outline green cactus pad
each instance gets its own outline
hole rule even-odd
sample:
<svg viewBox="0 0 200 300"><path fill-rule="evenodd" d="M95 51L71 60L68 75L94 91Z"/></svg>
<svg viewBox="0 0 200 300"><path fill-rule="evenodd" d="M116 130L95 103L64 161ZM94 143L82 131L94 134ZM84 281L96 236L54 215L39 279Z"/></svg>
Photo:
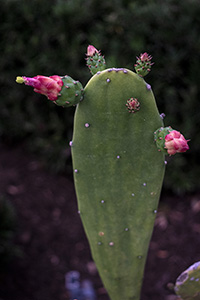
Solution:
<svg viewBox="0 0 200 300"><path fill-rule="evenodd" d="M182 273L180 275L177 279L176 282L175 287L174 289L177 295L183 300L199 300L200 298L200 262L196 262L186 270Z"/></svg>
<svg viewBox="0 0 200 300"><path fill-rule="evenodd" d="M80 215L89 241L93 257L103 282L112 300L139 300L143 274L149 243L151 237L165 169L164 154L158 151L154 139L154 131L164 125L158 112L154 97L150 87L140 76L127 69L107 69L94 75L85 87L84 101L78 104L75 115L73 140L71 144L75 184ZM130 98L138 99L141 109L136 113L129 113L126 104Z"/></svg>
<svg viewBox="0 0 200 300"><path fill-rule="evenodd" d="M87 65L92 75L95 75L97 72L105 70L106 66L106 65L105 61L104 56L103 57L99 51L98 52L94 52L96 53L92 56L88 56L87 59Z"/></svg>
<svg viewBox="0 0 200 300"><path fill-rule="evenodd" d="M57 100L55 102L57 105L65 107L69 107L78 104L82 99L83 101L83 89L82 84L78 81L76 81L69 76L65 75L67 76L62 77L63 85L62 90L61 90Z"/></svg>

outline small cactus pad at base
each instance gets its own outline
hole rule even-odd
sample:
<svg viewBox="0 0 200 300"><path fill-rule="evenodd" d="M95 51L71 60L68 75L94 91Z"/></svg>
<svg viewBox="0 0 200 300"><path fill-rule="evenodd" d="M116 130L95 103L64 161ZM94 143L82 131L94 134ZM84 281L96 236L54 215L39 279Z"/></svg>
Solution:
<svg viewBox="0 0 200 300"><path fill-rule="evenodd" d="M73 140L71 144L75 184L80 215L89 241L93 257L103 282L112 300L139 300L144 268L149 244L151 237L165 169L164 154L158 152L154 139L154 131L164 124L158 112L152 91L143 79L132 71L125 69L107 69L94 75L84 89L84 100L78 104L75 115ZM127 102L131 98L138 99L141 106L137 113L129 113L126 106Z"/></svg>
<svg viewBox="0 0 200 300"><path fill-rule="evenodd" d="M200 298L200 262L196 262L186 270L177 278L174 289L177 295L183 300L199 300Z"/></svg>

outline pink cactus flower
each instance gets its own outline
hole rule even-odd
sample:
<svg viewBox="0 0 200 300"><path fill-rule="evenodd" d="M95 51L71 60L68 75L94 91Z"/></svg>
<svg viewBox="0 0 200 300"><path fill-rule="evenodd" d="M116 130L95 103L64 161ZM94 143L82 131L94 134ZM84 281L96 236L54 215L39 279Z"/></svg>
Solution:
<svg viewBox="0 0 200 300"><path fill-rule="evenodd" d="M87 49L87 56L91 56L96 55L94 54L99 52L94 46L90 45L89 45Z"/></svg>
<svg viewBox="0 0 200 300"><path fill-rule="evenodd" d="M177 153L179 153L186 152L189 148L188 144L186 143L190 140L186 140L183 135L179 132L175 130L174 130L165 136L165 148L166 148L169 155L173 155Z"/></svg>
<svg viewBox="0 0 200 300"><path fill-rule="evenodd" d="M46 95L48 99L53 101L57 100L59 92L60 92L63 85L63 82L60 76L56 75L55 75L48 77L40 75L38 75L32 78L23 76L22 78L26 86L27 85L34 87L34 91L41 94Z"/></svg>

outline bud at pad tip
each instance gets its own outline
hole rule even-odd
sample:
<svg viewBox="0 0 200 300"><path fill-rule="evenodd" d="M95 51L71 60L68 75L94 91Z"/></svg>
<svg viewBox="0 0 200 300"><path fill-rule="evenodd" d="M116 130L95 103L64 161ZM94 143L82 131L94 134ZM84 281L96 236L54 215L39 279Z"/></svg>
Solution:
<svg viewBox="0 0 200 300"><path fill-rule="evenodd" d="M153 64L151 61L152 60L152 56L148 55L149 54L145 52L145 53L139 55L141 56L137 57L137 60L135 65L135 69L137 74L142 77L146 76L150 71Z"/></svg>
<svg viewBox="0 0 200 300"><path fill-rule="evenodd" d="M90 45L87 47L87 56L91 56L96 55L94 54L99 52L94 46Z"/></svg>
<svg viewBox="0 0 200 300"><path fill-rule="evenodd" d="M106 68L106 64L105 61L104 56L102 56L100 51L96 49L93 45L89 45L87 48L87 52L86 56L87 65L92 75L95 75L97 72L102 71Z"/></svg>

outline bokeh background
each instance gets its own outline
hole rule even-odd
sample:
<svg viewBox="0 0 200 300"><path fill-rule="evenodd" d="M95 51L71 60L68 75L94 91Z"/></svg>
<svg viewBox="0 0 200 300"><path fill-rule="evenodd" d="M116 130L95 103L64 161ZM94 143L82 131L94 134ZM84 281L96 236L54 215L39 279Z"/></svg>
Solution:
<svg viewBox="0 0 200 300"><path fill-rule="evenodd" d="M24 1L7 0L1 1L0 22L0 69L1 98L0 105L0 136L3 141L11 142L26 141L32 151L36 151L48 161L48 165L55 171L61 171L66 170L66 164L70 163L67 156L66 148L72 135L73 109L64 109L55 107L42 96L34 94L30 88L16 84L15 79L17 75L33 76L40 74L48 76L54 74L63 75L68 74L72 77L81 81L84 86L90 77L84 58L88 44L93 44L105 55L108 66L125 67L132 69L137 55L146 51L152 55L155 63L151 73L146 80L152 85L160 112L166 115L165 122L166 126L170 125L184 134L187 139L191 139L189 144L191 149L188 153L173 157L173 163L168 164L165 181L165 187L177 192L192 191L199 187L200 170L198 164L198 160L200 149L200 137L199 133L200 121L200 89L199 85L200 79L199 57L200 49L200 8L198 0L175 0L157 1L153 0L135 1L122 0L110 1L86 0L52 0L44 1L36 0Z"/></svg>
<svg viewBox="0 0 200 300"><path fill-rule="evenodd" d="M6 149L14 149L23 145L23 149L37 157L54 176L63 175L71 179L72 173L71 158L69 144L72 136L74 108L66 109L54 105L43 96L32 92L32 88L17 84L15 80L16 76L55 75L63 75L67 74L85 85L91 76L85 64L85 55L88 44L92 44L104 54L108 67L125 67L133 70L136 56L143 52L147 52L153 56L154 65L151 72L145 79L152 86L160 113L165 113L164 124L182 132L189 141L190 150L183 154L167 158L168 162L163 190L166 194L181 197L197 194L199 190L200 171L199 164L200 142L200 11L199 0L133 0L84 0L0 0L0 92L1 96L0 105L0 145L6 145ZM1 207L1 214L5 215L4 204ZM8 219L12 220L12 212L8 214ZM12 225L12 221L8 221L8 228ZM5 242L1 249L5 250ZM5 204L5 199L0 202Z"/></svg>

